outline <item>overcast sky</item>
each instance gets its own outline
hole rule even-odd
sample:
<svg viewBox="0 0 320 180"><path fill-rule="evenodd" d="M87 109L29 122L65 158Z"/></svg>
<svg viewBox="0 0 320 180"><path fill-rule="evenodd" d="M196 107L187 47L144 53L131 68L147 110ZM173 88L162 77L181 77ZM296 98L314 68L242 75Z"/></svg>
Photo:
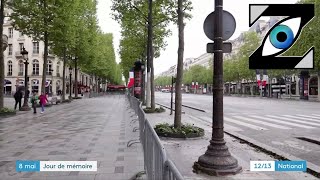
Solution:
<svg viewBox="0 0 320 180"><path fill-rule="evenodd" d="M186 22L185 33L185 46L184 59L189 58L194 58L198 57L206 52L206 44L211 41L205 36L203 29L203 23L208 14L210 14L214 9L214 0L192 0L194 8L192 12L193 18ZM296 0L224 0L224 10L229 11L235 17L237 25L235 34L229 39L234 39L238 37L240 33L249 29L249 4L292 4L298 1ZM120 37L121 39L120 26L110 17L112 0L98 0L98 17L100 26L103 31L113 33L114 37L114 45L117 55L117 62L121 62L118 53ZM165 50L161 52L161 56L154 61L155 73L156 75L166 70L177 63L178 37L177 26L171 24L170 28L173 32L171 36L166 39L168 45Z"/></svg>

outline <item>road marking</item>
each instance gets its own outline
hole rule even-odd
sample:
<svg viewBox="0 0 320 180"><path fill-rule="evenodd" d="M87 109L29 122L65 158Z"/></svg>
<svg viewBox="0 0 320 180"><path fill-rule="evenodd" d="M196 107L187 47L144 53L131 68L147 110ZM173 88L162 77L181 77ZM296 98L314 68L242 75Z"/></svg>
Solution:
<svg viewBox="0 0 320 180"><path fill-rule="evenodd" d="M243 131L243 130L237 127L230 125L226 123L224 123L224 127L226 130L235 131ZM211 117L209 117L201 116L200 119L204 120L211 124L212 120Z"/></svg>
<svg viewBox="0 0 320 180"><path fill-rule="evenodd" d="M301 117L305 117L303 118L310 121L320 122L320 117L316 117L312 116L304 115L297 114L296 116L293 116L294 117L303 119ZM297 116L301 116L299 117L295 117Z"/></svg>
<svg viewBox="0 0 320 180"><path fill-rule="evenodd" d="M313 129L316 127L314 127L303 125L298 124L289 122L283 121L276 119L272 119L267 117L261 116L251 115L251 117L259 118L265 120L279 123L284 124L285 124L297 127L301 127L309 129Z"/></svg>
<svg viewBox="0 0 320 180"><path fill-rule="evenodd" d="M245 123L240 121L234 120L230 118L226 117L224 117L225 120L230 122L244 126L250 128L257 130L269 130L266 128L259 127L248 123Z"/></svg>
<svg viewBox="0 0 320 180"><path fill-rule="evenodd" d="M266 122L261 121L249 118L240 116L232 116L235 118L240 119L251 122L256 123L262 124L268 126L280 129L291 129L293 128L286 127L281 125L273 124Z"/></svg>
<svg viewBox="0 0 320 180"><path fill-rule="evenodd" d="M320 115L318 114L313 114L311 115L318 116L320 117Z"/></svg>
<svg viewBox="0 0 320 180"><path fill-rule="evenodd" d="M310 125L319 126L320 126L320 124L316 123L309 122L297 120L290 118L283 117L270 115L266 115L269 117L275 118L278 119L276 118L281 119L291 121L297 122Z"/></svg>

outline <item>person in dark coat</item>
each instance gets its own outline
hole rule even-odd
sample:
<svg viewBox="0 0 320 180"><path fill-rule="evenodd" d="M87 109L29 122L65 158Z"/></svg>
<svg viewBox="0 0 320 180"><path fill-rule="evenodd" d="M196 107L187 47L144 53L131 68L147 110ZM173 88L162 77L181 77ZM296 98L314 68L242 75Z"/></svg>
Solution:
<svg viewBox="0 0 320 180"><path fill-rule="evenodd" d="M21 108L21 103L23 96L21 89L17 91L14 95L15 102L15 106L14 109L16 110L18 104L19 102L19 111Z"/></svg>

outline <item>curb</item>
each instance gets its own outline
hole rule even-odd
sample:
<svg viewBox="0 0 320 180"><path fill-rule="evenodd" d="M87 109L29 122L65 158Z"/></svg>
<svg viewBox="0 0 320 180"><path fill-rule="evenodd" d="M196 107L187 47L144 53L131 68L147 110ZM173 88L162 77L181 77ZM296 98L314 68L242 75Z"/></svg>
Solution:
<svg viewBox="0 0 320 180"><path fill-rule="evenodd" d="M204 110L200 109L190 106L184 105L182 104L183 107L185 107L196 110L202 112L207 112ZM173 101L173 103L174 103L174 102Z"/></svg>
<svg viewBox="0 0 320 180"><path fill-rule="evenodd" d="M165 105L159 103L155 103L155 104L159 105L168 109L170 109L172 108ZM180 112L183 114L185 114L185 112L183 111ZM174 111L175 111L175 109L171 109Z"/></svg>
<svg viewBox="0 0 320 180"><path fill-rule="evenodd" d="M296 160L304 160L286 153L264 144L257 141L248 137L241 135L235 132L229 133L231 132L224 131L225 133L234 138L239 140L243 141L250 146L251 146L258 149L267 154L272 156L277 159L282 160L291 160L289 161ZM320 178L320 167L314 164L307 161L307 173L308 173L318 178Z"/></svg>

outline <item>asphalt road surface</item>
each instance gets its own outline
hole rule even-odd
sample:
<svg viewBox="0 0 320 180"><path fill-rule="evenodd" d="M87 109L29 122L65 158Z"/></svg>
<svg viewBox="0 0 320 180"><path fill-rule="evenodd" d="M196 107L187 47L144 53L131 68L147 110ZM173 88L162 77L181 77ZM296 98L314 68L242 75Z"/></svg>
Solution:
<svg viewBox="0 0 320 180"><path fill-rule="evenodd" d="M314 165L318 169L320 165L320 102L293 101L272 99L264 99L248 97L229 97L224 96L224 127L226 132L238 134L249 139L253 139L258 142L286 153L290 156L294 156L301 160L307 160L310 165ZM198 111L190 108L183 107L183 111L195 120L195 123L204 123L210 125L212 121L212 96L205 95L183 94L183 100L182 104L204 110L205 112ZM170 93L166 93L156 92L156 102L170 107ZM313 142L297 139L303 137L314 141Z"/></svg>

